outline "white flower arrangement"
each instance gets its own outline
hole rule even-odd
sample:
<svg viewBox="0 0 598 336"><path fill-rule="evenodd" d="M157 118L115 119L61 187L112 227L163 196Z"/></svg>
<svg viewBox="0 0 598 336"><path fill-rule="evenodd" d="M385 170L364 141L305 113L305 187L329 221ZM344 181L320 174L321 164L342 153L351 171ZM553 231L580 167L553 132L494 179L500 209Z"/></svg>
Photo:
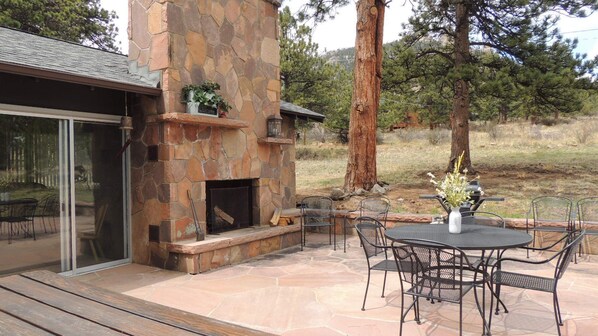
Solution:
<svg viewBox="0 0 598 336"><path fill-rule="evenodd" d="M452 172L447 173L445 177L440 182L436 181L436 177L431 173L426 174L431 177L430 182L436 187L436 191L451 208L459 207L464 203L470 201L470 197L472 190L468 188L469 182L466 176L467 170L464 171L464 174L460 173L461 164L464 154L462 153L459 157Z"/></svg>

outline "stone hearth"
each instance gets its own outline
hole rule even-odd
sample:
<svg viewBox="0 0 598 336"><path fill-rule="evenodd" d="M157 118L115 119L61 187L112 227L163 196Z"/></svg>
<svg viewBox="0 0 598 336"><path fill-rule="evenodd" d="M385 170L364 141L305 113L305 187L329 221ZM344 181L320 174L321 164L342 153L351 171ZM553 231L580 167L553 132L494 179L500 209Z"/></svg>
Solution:
<svg viewBox="0 0 598 336"><path fill-rule="evenodd" d="M194 274L208 271L212 269L241 262L241 261L278 250L300 244L300 224L280 227L258 226L231 231L218 235L208 235L204 241L197 242L191 241L172 243L167 244L167 249L170 257L162 267Z"/></svg>

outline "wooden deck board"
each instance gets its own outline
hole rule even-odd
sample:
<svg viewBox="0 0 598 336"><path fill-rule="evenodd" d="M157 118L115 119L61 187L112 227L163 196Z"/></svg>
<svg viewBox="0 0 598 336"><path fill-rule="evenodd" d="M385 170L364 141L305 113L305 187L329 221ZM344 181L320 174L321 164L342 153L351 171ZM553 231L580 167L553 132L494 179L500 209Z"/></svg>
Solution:
<svg viewBox="0 0 598 336"><path fill-rule="evenodd" d="M84 335L105 336L122 335L121 333L72 315L39 302L9 291L4 289L0 289L0 296L2 299L0 303L0 310L17 318L28 321L40 329L59 335Z"/></svg>
<svg viewBox="0 0 598 336"><path fill-rule="evenodd" d="M7 335L34 336L39 336L52 335L51 333L47 332L36 327L27 322L23 321L12 316L4 313L0 311L0 335Z"/></svg>
<svg viewBox="0 0 598 336"><path fill-rule="evenodd" d="M194 335L217 336L271 336L272 334L263 332L145 301L82 283L76 280L63 277L48 271L32 271L27 273L0 278L0 314L11 317L0 323L0 334L22 334L44 334L51 333L59 335L112 335L116 334L135 335Z"/></svg>
<svg viewBox="0 0 598 336"><path fill-rule="evenodd" d="M49 306L109 328L121 332L134 335L142 334L149 336L178 335L182 336L197 335L197 334L138 316L134 314L124 314L125 311L93 301L84 298L43 284L24 277L10 278L1 282L1 286L14 292L23 293L29 298L37 301L41 301L45 304Z"/></svg>

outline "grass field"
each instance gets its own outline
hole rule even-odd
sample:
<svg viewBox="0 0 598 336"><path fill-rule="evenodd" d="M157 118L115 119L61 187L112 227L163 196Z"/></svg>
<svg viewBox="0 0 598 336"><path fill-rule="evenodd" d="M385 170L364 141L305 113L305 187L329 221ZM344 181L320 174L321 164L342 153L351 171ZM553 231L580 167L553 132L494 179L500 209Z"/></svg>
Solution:
<svg viewBox="0 0 598 336"><path fill-rule="evenodd" d="M484 209L512 218L524 217L532 197L543 195L563 195L575 200L588 196L598 196L598 134L598 119L579 119L548 127L521 122L504 125L471 125L470 147L473 166L478 172L479 180L487 196L502 196L507 199L503 202L486 202ZM412 129L383 134L383 142L377 146L377 167L379 180L389 183L391 189L387 195L391 201L393 212L424 213L442 213L437 201L419 199L419 195L435 193L426 173L431 172L439 177L444 175L450 152L450 134L448 130L434 131L419 129ZM297 146L298 159L296 165L298 199L309 194L328 195L332 187L342 187L346 168L346 147L328 142L313 142ZM349 208L359 201L359 197L353 197L340 205ZM430 143L440 139L436 146Z"/></svg>

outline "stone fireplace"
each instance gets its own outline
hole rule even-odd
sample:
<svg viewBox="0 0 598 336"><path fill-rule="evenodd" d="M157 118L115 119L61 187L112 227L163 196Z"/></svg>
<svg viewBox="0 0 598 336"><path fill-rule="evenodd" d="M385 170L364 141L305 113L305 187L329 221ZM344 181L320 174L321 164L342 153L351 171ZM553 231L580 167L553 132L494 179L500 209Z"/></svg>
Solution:
<svg viewBox="0 0 598 336"><path fill-rule="evenodd" d="M257 213L256 219L259 219L259 206L254 205L254 192L253 190L254 180L250 179L243 179L239 180L206 181L206 225L208 234L216 234L237 229L246 228L252 226L255 222L253 214L255 209Z"/></svg>
<svg viewBox="0 0 598 336"><path fill-rule="evenodd" d="M247 238L223 243L224 232L248 228L265 228L276 209L295 207L295 198L294 139L294 120L283 119L283 141L267 138L266 118L280 113L280 92L279 53L277 19L280 0L129 0L129 70L142 76L160 78L161 96L156 99L139 96L132 107L134 126L131 145L132 225L134 262L194 273L298 243L297 229L285 229L276 234L260 233L262 241L257 243ZM222 88L219 92L232 106L226 117L222 118L186 114L181 99L181 88L188 84L200 84L207 80L218 82ZM209 234L204 242L195 242L195 228L190 197L195 204L201 229Z"/></svg>

